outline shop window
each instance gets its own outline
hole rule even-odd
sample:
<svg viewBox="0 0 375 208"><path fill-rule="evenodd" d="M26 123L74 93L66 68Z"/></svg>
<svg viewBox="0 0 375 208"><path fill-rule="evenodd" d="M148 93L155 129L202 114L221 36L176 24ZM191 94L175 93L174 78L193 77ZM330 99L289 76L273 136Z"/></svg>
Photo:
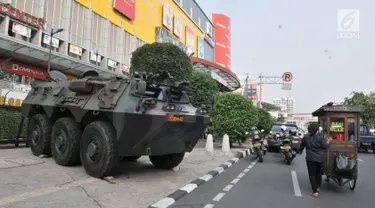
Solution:
<svg viewBox="0 0 375 208"><path fill-rule="evenodd" d="M89 60L90 62L91 63L95 65L100 66L104 58L103 56L96 51L96 52L91 51L90 54Z"/></svg>
<svg viewBox="0 0 375 208"><path fill-rule="evenodd" d="M72 3L72 12L71 25L70 38L70 42L78 46L85 48L84 41L86 38L87 33L88 29L88 21L90 10L85 7L74 1Z"/></svg>
<svg viewBox="0 0 375 208"><path fill-rule="evenodd" d="M101 54L105 54L105 51L106 41L104 33L105 29L105 26L107 23L106 19L105 19L98 15L94 13L93 13L92 23L91 50L96 53Z"/></svg>
<svg viewBox="0 0 375 208"><path fill-rule="evenodd" d="M61 44L62 46L63 41L62 41L56 37L54 36L51 40L50 34L47 34L43 33L42 38L42 47L50 49L49 48L52 43L52 47L51 50L57 52L61 51L60 50Z"/></svg>
<svg viewBox="0 0 375 208"><path fill-rule="evenodd" d="M119 65L119 62L109 59L107 61L107 68L112 71L115 72Z"/></svg>

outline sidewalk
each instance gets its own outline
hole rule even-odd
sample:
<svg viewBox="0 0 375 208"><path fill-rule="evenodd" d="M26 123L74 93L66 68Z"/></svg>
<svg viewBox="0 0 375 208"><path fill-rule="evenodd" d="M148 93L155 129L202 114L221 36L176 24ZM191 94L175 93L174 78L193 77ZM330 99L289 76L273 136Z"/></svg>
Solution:
<svg viewBox="0 0 375 208"><path fill-rule="evenodd" d="M0 149L0 176L2 180L0 182L0 207L15 208L51 207L55 208L82 207L88 208L109 207L144 208L163 197L180 188L196 178L203 176L206 172L215 168L233 157L232 155L225 155L220 152L220 148L214 148L216 149L213 155L209 155L201 146L206 144L202 140L193 151L192 153L187 153L178 171L168 171L155 169L146 156L142 157L136 162L124 162L120 164L120 170L121 174L115 177L115 184L111 184L105 181L89 177L81 166L75 167L65 167L59 166L54 162L52 158L38 158L32 155L29 148L20 148ZM238 151L234 150L231 152L235 153Z"/></svg>

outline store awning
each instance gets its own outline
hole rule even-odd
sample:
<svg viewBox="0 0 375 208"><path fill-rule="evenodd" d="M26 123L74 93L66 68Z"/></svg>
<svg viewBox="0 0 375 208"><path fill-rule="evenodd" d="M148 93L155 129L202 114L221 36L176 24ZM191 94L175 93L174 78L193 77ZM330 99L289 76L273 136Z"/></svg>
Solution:
<svg viewBox="0 0 375 208"><path fill-rule="evenodd" d="M0 34L0 54L4 54L2 56L33 65L42 67L47 68L48 64L49 53L49 49L38 46L37 45L2 34ZM93 64L56 52L52 51L51 56L51 69L55 69L65 73L71 74L77 76L83 72L90 70L99 70L105 73L111 74L115 74L115 73L111 71L104 67L97 66ZM122 75L116 74L117 76L121 76Z"/></svg>
<svg viewBox="0 0 375 208"><path fill-rule="evenodd" d="M194 57L190 57L193 63L193 67L198 70L206 71L210 71L213 78L219 82L225 89L225 91L233 91L239 88L240 88L240 82L238 78L234 73L219 65L209 61L202 59Z"/></svg>

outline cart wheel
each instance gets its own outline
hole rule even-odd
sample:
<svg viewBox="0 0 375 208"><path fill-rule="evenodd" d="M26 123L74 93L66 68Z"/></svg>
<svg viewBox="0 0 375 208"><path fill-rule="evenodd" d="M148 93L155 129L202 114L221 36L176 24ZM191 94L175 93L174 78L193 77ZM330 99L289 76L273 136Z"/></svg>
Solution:
<svg viewBox="0 0 375 208"><path fill-rule="evenodd" d="M326 176L325 181L328 182L330 181L330 177L328 176Z"/></svg>
<svg viewBox="0 0 375 208"><path fill-rule="evenodd" d="M357 176L355 176L353 180L349 181L349 186L352 191L354 191L355 187L356 189Z"/></svg>
<svg viewBox="0 0 375 208"><path fill-rule="evenodd" d="M29 147L29 145L30 144L26 143L26 147Z"/></svg>
<svg viewBox="0 0 375 208"><path fill-rule="evenodd" d="M15 147L19 147L19 144L17 143L16 142Z"/></svg>

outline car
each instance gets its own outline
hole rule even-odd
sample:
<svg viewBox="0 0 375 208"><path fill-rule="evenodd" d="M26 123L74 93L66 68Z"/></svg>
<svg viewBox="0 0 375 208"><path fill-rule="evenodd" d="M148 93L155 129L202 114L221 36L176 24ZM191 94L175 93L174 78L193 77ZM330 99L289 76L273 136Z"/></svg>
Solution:
<svg viewBox="0 0 375 208"><path fill-rule="evenodd" d="M275 124L272 128L270 134L267 139L268 140L267 142L268 146L267 148L269 152L272 152L272 150L276 149L278 150L280 146L278 139L281 135L281 126L284 125L289 129L287 130L295 130L298 132L299 129L297 125L296 124L288 123L275 123ZM297 136L294 137L292 143L292 148L298 150L301 142L301 133L298 133Z"/></svg>
<svg viewBox="0 0 375 208"><path fill-rule="evenodd" d="M367 153L367 150L372 150L374 154L375 152L375 136L371 134L371 130L370 129L367 125L363 124L360 124L360 148L366 151Z"/></svg>

